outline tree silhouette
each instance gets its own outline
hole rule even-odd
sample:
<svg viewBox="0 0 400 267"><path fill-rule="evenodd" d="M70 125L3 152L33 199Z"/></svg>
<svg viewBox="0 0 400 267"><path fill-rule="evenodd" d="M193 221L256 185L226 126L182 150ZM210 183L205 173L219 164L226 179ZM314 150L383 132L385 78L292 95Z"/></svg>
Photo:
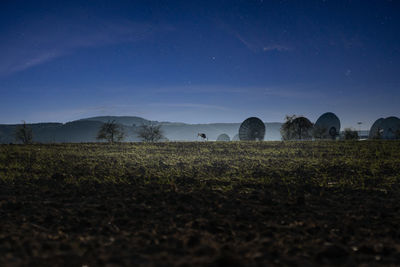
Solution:
<svg viewBox="0 0 400 267"><path fill-rule="evenodd" d="M98 133L97 138L99 140L106 140L110 143L118 142L124 139L124 131L122 125L118 124L117 124L114 119L113 121L109 121L103 124L100 129Z"/></svg>
<svg viewBox="0 0 400 267"><path fill-rule="evenodd" d="M23 143L24 144L31 144L33 139L33 136L31 127L28 126L24 120L23 123L23 124L19 126L18 125L16 129L15 136L16 140Z"/></svg>
<svg viewBox="0 0 400 267"><path fill-rule="evenodd" d="M327 129L323 127L314 126L313 133L313 137L316 139L326 139L327 137L326 132L327 134Z"/></svg>
<svg viewBox="0 0 400 267"><path fill-rule="evenodd" d="M157 142L166 137L163 136L163 132L161 128L161 125L156 125L152 123L147 125L145 124L141 125L139 128L138 136L143 140L141 141L150 142Z"/></svg>
<svg viewBox="0 0 400 267"><path fill-rule="evenodd" d="M344 139L347 140L358 140L359 138L358 132L357 131L350 128L346 128L345 130L344 128Z"/></svg>
<svg viewBox="0 0 400 267"><path fill-rule="evenodd" d="M312 135L313 124L306 118L302 116L298 117L295 115L290 116L288 115L285 117L286 121L282 126L280 132L281 132L282 140L307 140L311 139Z"/></svg>

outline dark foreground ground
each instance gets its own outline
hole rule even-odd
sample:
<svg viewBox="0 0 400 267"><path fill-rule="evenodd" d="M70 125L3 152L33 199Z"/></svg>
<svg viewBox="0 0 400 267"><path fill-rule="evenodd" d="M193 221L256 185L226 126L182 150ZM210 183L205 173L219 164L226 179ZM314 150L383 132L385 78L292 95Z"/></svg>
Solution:
<svg viewBox="0 0 400 267"><path fill-rule="evenodd" d="M244 193L242 188L238 187L228 192L205 190L175 192L171 186L141 186L95 185L46 187L46 186L2 185L0 195L0 266L25 265L49 266L62 265L70 266L127 265L172 265L253 266L269 264L298 266L328 264L353 266L357 264L373 265L377 264L400 265L400 197L398 193L322 190L311 188L304 196L288 197L283 188L258 189L249 194Z"/></svg>
<svg viewBox="0 0 400 267"><path fill-rule="evenodd" d="M136 266L173 266L259 266L272 265L309 266L332 265L348 266L361 265L387 265L400 266L400 193L397 158L389 159L397 154L397 149L381 151L385 167L371 171L369 183L358 181L362 168L368 177L367 167L355 168L346 156L335 170L319 166L315 169L304 167L291 167L287 165L269 166L271 160L280 161L280 156L271 154L265 162L249 152L244 162L259 162L254 169L259 173L269 168L286 170L285 175L303 181L296 182L285 179L254 180L242 178L218 179L225 176L228 170L210 169L210 174L215 179L205 179L200 175L191 177L175 172L176 178L162 183L154 173L154 179L147 180L131 178L131 182L97 181L87 178L72 183L69 174L55 173L49 177L29 179L24 176L28 171L40 176L40 165L31 162L30 168L24 171L20 165L12 165L15 159L23 154L19 149L2 147L9 156L1 159L9 165L0 166L0 175L10 174L11 168L21 176L0 180L0 266ZM333 181L318 184L314 178L326 173L326 168L332 172L329 178L340 172L347 182L337 187ZM351 144L340 144L326 155L337 154ZM162 175L166 175L172 168L165 159ZM315 153L327 153L326 144L319 148L313 147ZM289 150L303 149L305 144L291 144ZM354 187L350 182L348 175L354 172ZM274 145L261 148L267 151L277 149ZM44 146L29 148L42 151ZM351 154L352 160L359 160L350 152L341 152ZM375 177L381 173L390 178ZM160 147L156 146L158 152L164 157ZM305 155L300 155L297 160L306 159ZM76 170L76 177L83 170ZM81 152L87 156L91 152ZM324 160L316 157L316 162ZM371 157L370 161L380 161ZM59 158L52 158L55 163Z"/></svg>

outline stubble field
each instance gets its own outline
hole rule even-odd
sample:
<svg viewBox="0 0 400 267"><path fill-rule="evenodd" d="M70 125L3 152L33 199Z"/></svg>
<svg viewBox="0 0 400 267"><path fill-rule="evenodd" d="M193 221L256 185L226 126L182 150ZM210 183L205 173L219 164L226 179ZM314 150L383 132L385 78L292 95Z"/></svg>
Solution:
<svg viewBox="0 0 400 267"><path fill-rule="evenodd" d="M322 142L218 142L103 144L18 145L0 145L0 266L36 265L41 266L96 266L103 265L116 266L141 265L146 266L175 265L182 266L205 265L210 266L315 265L400 265L400 142L396 141Z"/></svg>

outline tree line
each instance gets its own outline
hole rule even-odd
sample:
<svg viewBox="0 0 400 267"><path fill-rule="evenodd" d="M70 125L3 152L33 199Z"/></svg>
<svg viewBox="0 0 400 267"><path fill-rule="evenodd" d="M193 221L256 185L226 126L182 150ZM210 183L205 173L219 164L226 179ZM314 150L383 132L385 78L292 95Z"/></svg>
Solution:
<svg viewBox="0 0 400 267"><path fill-rule="evenodd" d="M111 143L121 142L125 138L126 134L122 125L117 123L113 120L105 123L101 126L97 134L96 139L99 140L104 140ZM140 126L137 135L142 141L147 142L157 142L165 138L161 125L151 124L144 124ZM22 125L17 126L15 133L15 137L16 141L25 144L29 144L33 143L33 137L32 128L24 121Z"/></svg>
<svg viewBox="0 0 400 267"><path fill-rule="evenodd" d="M330 134L328 130L322 127L316 127L310 120L305 117L301 116L291 115L292 116L287 115L285 118L285 122L282 126L280 132L281 132L282 140L300 140L323 139L336 139L339 133ZM343 138L346 140L358 140L359 136L357 131L350 128L345 128Z"/></svg>
<svg viewBox="0 0 400 267"><path fill-rule="evenodd" d="M120 142L124 139L125 135L124 129L122 125L117 123L113 120L114 121L109 121L103 124L100 129L97 135L96 140L105 140L110 143ZM161 140L161 139L165 139L163 132L160 125L155 124L151 123L149 124L143 124L139 126L139 130L137 134L142 141L147 142L157 142Z"/></svg>

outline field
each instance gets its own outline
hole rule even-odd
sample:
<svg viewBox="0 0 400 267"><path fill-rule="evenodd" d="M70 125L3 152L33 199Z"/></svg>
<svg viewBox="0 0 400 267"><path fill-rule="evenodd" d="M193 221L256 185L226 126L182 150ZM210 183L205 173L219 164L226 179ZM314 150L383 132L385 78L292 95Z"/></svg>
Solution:
<svg viewBox="0 0 400 267"><path fill-rule="evenodd" d="M302 266L339 265L400 265L400 142L396 141L320 142L215 142L104 144L0 145L0 266L34 265L39 266L100 266L166 265L191 266L195 265L222 266L297 265Z"/></svg>

